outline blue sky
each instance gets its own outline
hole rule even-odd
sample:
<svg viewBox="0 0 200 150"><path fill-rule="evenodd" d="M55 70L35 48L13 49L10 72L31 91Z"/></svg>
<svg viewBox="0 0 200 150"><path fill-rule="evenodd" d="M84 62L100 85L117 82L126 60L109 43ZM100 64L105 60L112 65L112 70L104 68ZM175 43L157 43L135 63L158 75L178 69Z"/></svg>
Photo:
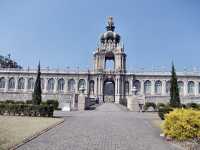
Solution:
<svg viewBox="0 0 200 150"><path fill-rule="evenodd" d="M172 59L179 70L186 68L200 67L200 1L196 0L98 0L14 0L0 0L0 54L6 55L10 52L12 57L24 67L30 66L35 68L40 58L43 67L48 66L54 68L65 68L69 65L72 69L78 67L83 68L92 67L92 53L96 47L100 34L105 31L106 21L107 16L113 16L117 32L122 36L122 40L125 46L125 50L127 54L127 63L128 69L144 68L149 69L153 67L165 67L170 68Z"/></svg>

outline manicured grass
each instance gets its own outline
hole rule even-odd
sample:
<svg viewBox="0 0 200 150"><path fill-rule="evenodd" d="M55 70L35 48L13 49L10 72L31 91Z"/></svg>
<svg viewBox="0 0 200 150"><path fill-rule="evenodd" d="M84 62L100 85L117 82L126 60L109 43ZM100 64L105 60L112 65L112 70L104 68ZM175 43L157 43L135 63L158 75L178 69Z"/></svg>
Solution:
<svg viewBox="0 0 200 150"><path fill-rule="evenodd" d="M0 116L0 150L8 149L10 147L21 142L28 137L32 136L37 133L63 120L60 118L56 118L38 117L29 117L11 116Z"/></svg>

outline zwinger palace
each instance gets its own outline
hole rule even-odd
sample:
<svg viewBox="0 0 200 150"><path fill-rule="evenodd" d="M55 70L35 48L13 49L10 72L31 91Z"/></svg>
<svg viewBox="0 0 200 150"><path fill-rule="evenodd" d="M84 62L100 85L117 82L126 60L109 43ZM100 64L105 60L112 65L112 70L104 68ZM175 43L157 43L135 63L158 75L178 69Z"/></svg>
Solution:
<svg viewBox="0 0 200 150"><path fill-rule="evenodd" d="M72 108L75 108L77 103L77 98L80 93L80 89L84 89L84 94L91 99L98 99L100 103L105 102L122 103L126 104L127 99L133 95L132 88L135 87L138 98L147 101L152 101L156 103L161 102L169 102L170 78L171 73L166 71L139 71L129 72L126 68L126 61L127 57L125 49L121 42L121 37L115 30L115 26L112 17L109 17L105 32L101 34L97 48L93 52L93 68L85 71L77 70L73 71L68 69L59 70L61 69L41 69L41 76L42 96L43 100L51 99L55 99L59 101L61 108L63 103L70 103ZM31 98L37 73L37 69L33 70L29 69L22 69L2 68L0 71L0 100L30 100ZM183 71L184 72L177 72L179 90L182 103L195 102L200 102L200 73ZM113 68L111 69L106 68L108 61L113 61Z"/></svg>

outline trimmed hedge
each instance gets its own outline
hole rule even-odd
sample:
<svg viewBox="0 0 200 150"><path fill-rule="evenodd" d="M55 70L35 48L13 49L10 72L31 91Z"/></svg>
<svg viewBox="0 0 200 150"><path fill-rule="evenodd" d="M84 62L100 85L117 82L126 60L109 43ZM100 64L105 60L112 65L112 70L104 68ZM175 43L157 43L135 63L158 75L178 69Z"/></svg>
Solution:
<svg viewBox="0 0 200 150"><path fill-rule="evenodd" d="M33 104L32 100L28 100L27 99L26 104Z"/></svg>
<svg viewBox="0 0 200 150"><path fill-rule="evenodd" d="M25 104L25 102L23 101L16 101L15 104Z"/></svg>
<svg viewBox="0 0 200 150"><path fill-rule="evenodd" d="M167 105L163 103L157 103L157 109L162 108L160 107L165 107Z"/></svg>
<svg viewBox="0 0 200 150"><path fill-rule="evenodd" d="M14 115L23 116L21 115L26 116L32 116L37 117L35 116L49 117L53 117L53 113L54 109L53 106L45 105L41 105L25 104L19 104L5 103L1 103L0 106L0 115L12 115L16 116Z"/></svg>
<svg viewBox="0 0 200 150"><path fill-rule="evenodd" d="M200 109L200 106L196 103L187 103L186 105L186 109L187 108Z"/></svg>
<svg viewBox="0 0 200 150"><path fill-rule="evenodd" d="M143 109L145 110L143 111L147 111L149 107L152 107L154 110L155 112L156 108L156 104L152 102L146 102L144 105Z"/></svg>
<svg viewBox="0 0 200 150"><path fill-rule="evenodd" d="M9 103L14 104L16 102L13 100L6 100L5 103Z"/></svg>
<svg viewBox="0 0 200 150"><path fill-rule="evenodd" d="M55 110L57 110L59 105L59 102L56 100L48 100L46 101L47 105L51 106L49 105L52 105L53 106Z"/></svg>

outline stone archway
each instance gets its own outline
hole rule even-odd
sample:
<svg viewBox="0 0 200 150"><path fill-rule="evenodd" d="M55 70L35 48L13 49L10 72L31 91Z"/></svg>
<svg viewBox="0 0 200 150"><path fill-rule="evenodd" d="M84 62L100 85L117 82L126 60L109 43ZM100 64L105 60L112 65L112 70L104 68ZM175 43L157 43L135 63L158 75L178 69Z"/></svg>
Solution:
<svg viewBox="0 0 200 150"><path fill-rule="evenodd" d="M114 80L110 79L108 79L104 81L103 86L103 102L111 103L112 101L112 103L115 102L115 84Z"/></svg>

